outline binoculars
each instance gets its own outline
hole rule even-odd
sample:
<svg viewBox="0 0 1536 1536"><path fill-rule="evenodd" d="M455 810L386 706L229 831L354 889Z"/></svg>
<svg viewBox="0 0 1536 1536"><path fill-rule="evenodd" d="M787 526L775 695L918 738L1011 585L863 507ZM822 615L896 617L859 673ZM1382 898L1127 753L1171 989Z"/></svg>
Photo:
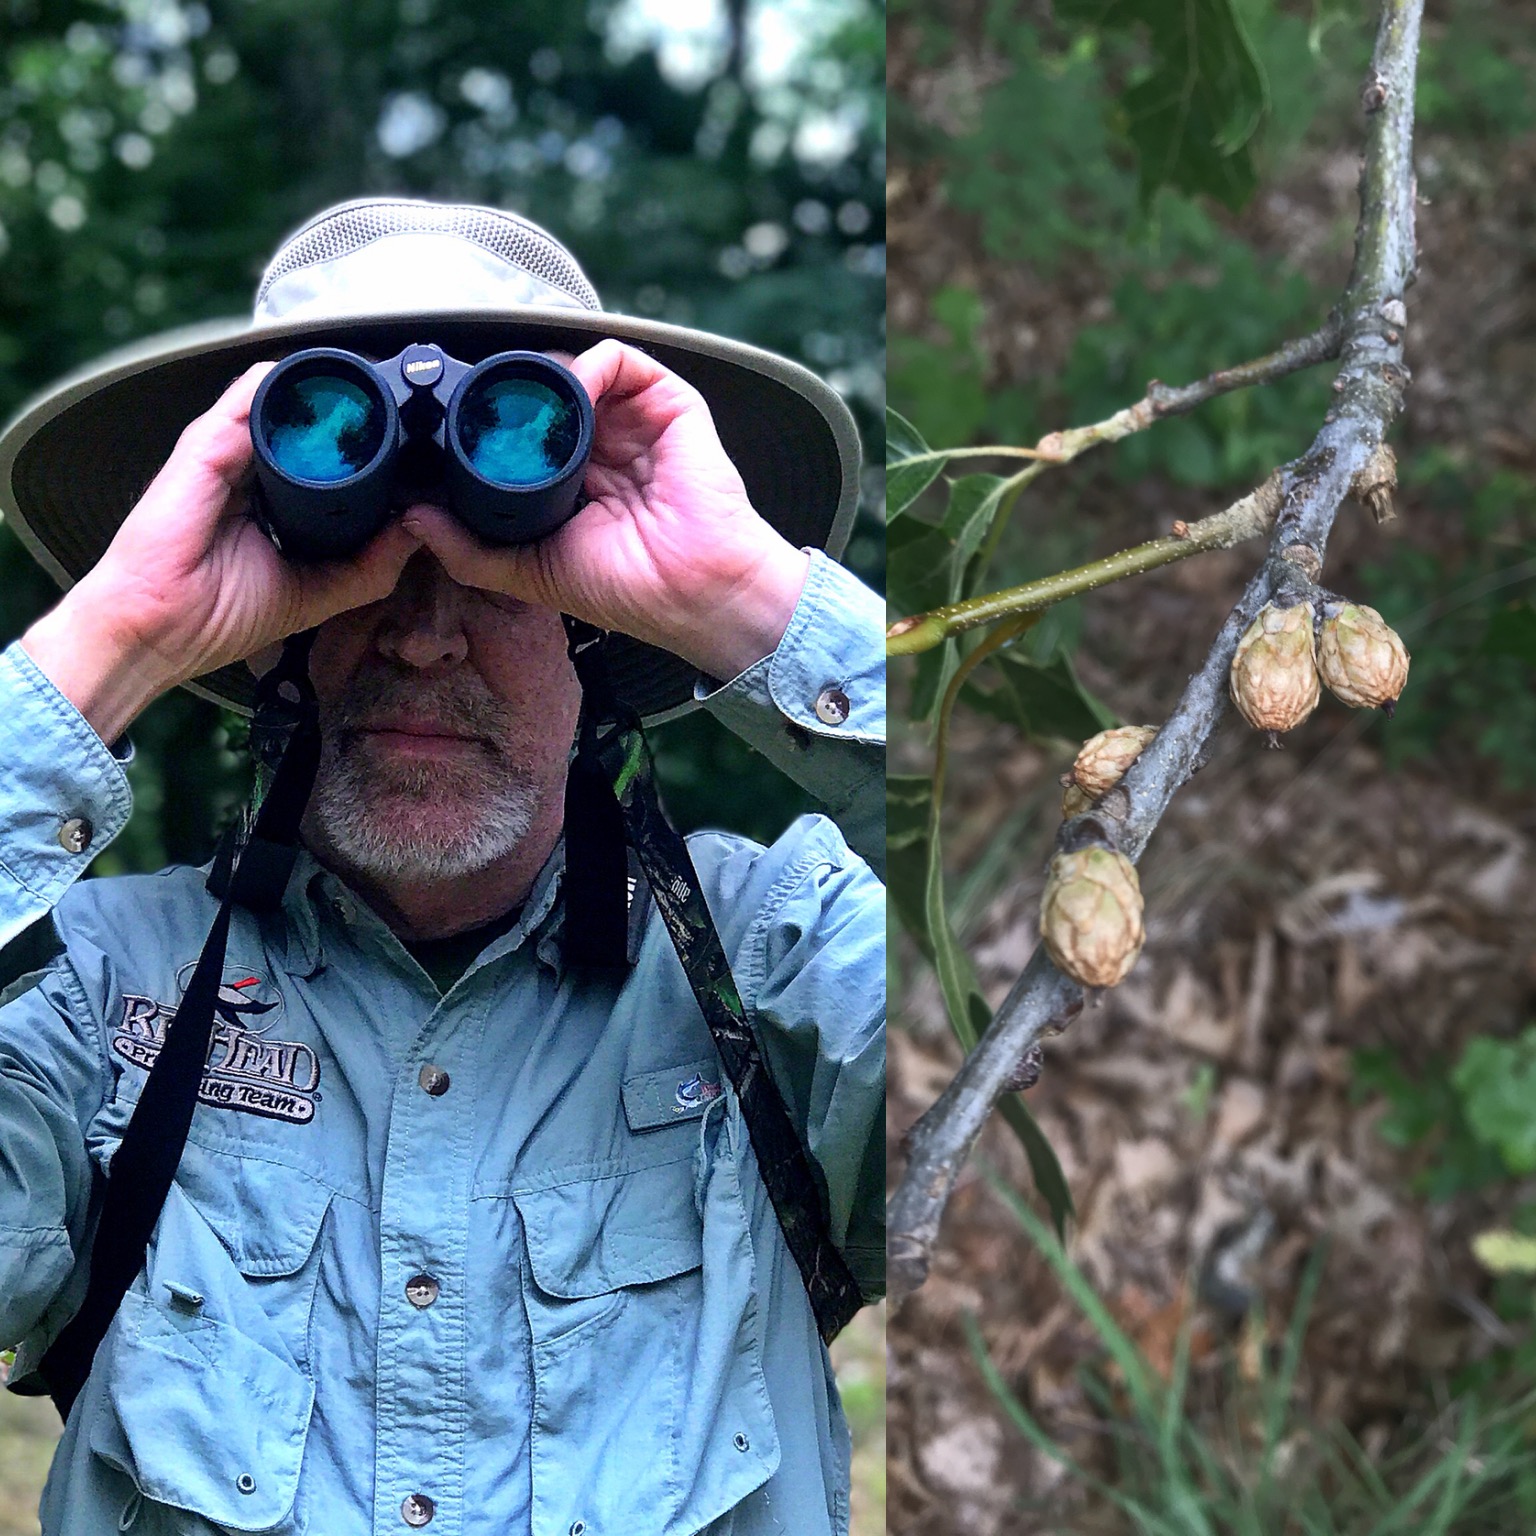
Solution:
<svg viewBox="0 0 1536 1536"><path fill-rule="evenodd" d="M383 363L337 348L310 348L284 358L264 379L253 400L250 421L256 473L255 515L284 556L303 562L346 558L360 551L399 509L421 500L443 505L480 539L495 545L526 543L546 536L575 513L592 444L594 412L582 384L569 370L539 353L509 350L468 366L432 344L414 344Z"/></svg>

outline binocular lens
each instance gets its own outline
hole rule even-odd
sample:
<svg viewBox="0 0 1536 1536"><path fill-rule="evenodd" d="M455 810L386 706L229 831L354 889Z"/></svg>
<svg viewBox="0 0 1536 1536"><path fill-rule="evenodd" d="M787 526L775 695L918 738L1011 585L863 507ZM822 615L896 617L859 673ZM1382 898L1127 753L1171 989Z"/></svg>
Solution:
<svg viewBox="0 0 1536 1536"><path fill-rule="evenodd" d="M281 379L267 394L263 404L263 425L272 460L282 472L297 479L326 482L346 480L370 464L383 444L387 416L378 398L350 379L322 373Z"/></svg>
<svg viewBox="0 0 1536 1536"><path fill-rule="evenodd" d="M471 467L482 477L503 487L522 487L540 484L563 471L577 451L581 434L581 416L575 403L547 384L531 378L502 375L471 385L460 406L457 421L458 442Z"/></svg>

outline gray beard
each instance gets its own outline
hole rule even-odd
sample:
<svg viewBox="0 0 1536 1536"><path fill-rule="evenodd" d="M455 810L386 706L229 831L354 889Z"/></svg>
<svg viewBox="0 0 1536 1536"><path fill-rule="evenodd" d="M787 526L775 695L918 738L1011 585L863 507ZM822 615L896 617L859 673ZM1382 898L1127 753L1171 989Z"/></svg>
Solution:
<svg viewBox="0 0 1536 1536"><path fill-rule="evenodd" d="M315 827L326 846L352 869L373 880L436 880L468 876L511 853L531 829L538 801L531 785L511 777L474 795L455 796L439 777L414 764L409 774L396 768L384 775L359 761L359 753L336 753L328 765L325 752L310 805ZM425 805L441 806L457 797L463 805L463 815L453 829L421 824L420 811Z"/></svg>
<svg viewBox="0 0 1536 1536"><path fill-rule="evenodd" d="M500 702L473 685L451 690L460 696L438 702L446 715L487 736L483 748L472 757L447 765L387 758L371 749L354 725L394 701L400 680L377 675L359 681L333 719L324 722L318 774L306 818L317 842L355 872L373 881L452 879L475 873L510 854L530 831L540 806L539 790L524 769L491 743L508 740L508 715Z"/></svg>

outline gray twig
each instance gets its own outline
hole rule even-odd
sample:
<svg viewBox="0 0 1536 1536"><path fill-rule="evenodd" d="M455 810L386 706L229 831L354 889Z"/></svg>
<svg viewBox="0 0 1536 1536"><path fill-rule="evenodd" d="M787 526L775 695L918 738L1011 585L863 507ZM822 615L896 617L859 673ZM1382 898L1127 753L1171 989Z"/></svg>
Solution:
<svg viewBox="0 0 1536 1536"><path fill-rule="evenodd" d="M1227 676L1238 639L1267 600L1296 583L1300 571L1316 576L1338 508L1375 457L1400 407L1409 375L1403 363L1404 294L1413 279L1415 259L1412 147L1414 89L1422 0L1385 0L1372 62L1361 97L1367 124L1354 264L1342 298L1322 330L1250 366L1271 378L1332 354L1340 358L1333 405L1307 452L1282 469L1282 503L1267 556L1245 589L1167 722L1126 773L1118 794L1091 814L1107 843L1138 859L1175 793L1196 769L1227 703ZM890 1290L897 1302L922 1284L955 1179L1012 1071L1032 1046L1064 1025L1081 1005L1084 992L1038 947L983 1036L943 1093L907 1134L907 1170L889 1204ZM1181 390L1156 385L1159 414L1187 409L1233 385L1220 373ZM1069 823L1063 833L1082 833L1079 823Z"/></svg>
<svg viewBox="0 0 1536 1536"><path fill-rule="evenodd" d="M1185 413L1220 395L1240 389L1272 382L1300 370L1337 357L1344 336L1340 314L1336 310L1319 329L1307 336L1291 340L1266 356L1229 368L1217 370L1203 379L1187 385L1173 386L1154 380L1147 386L1146 397L1156 418Z"/></svg>

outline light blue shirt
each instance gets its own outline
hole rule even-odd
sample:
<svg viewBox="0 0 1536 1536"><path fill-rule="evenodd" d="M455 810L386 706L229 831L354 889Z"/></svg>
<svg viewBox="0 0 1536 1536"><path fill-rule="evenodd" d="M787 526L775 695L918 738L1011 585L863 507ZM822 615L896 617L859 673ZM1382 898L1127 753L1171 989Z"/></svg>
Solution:
<svg viewBox="0 0 1536 1536"><path fill-rule="evenodd" d="M234 913L221 1011L187 1148L143 1271L126 1297L62 1437L42 1505L47 1536L209 1536L213 1530L490 1536L816 1536L847 1531L850 1447L827 1355L759 1175L736 1101L663 927L653 912L636 967L621 981L563 967L558 853L538 879L519 919L443 997L378 917L305 854L277 914ZM16 645L0 656L0 942L51 913L64 952L8 987L0 1014L0 1341L20 1341L12 1385L20 1387L83 1297L93 1166L107 1168L216 910L197 869L73 883L128 818L124 768ZM833 1230L867 1297L878 1295L883 1275L884 901L879 882L828 818L804 816L768 850L728 834L696 834L689 843L740 989L793 1117L825 1179ZM883 840L883 618L877 598L820 556L777 652L705 698L707 707L829 803L856 845L874 854Z"/></svg>

